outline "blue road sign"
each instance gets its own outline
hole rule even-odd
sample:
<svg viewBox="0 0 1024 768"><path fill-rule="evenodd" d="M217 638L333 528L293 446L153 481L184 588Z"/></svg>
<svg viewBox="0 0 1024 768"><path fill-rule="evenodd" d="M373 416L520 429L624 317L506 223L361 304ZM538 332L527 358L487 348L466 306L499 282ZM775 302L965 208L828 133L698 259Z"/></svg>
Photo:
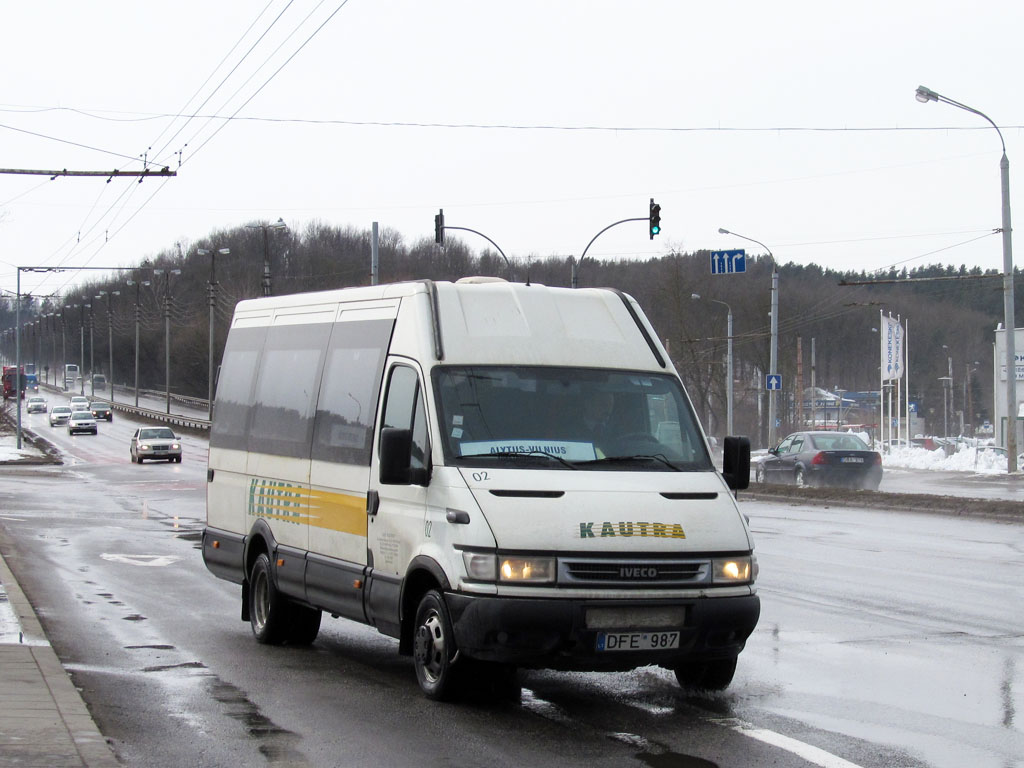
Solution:
<svg viewBox="0 0 1024 768"><path fill-rule="evenodd" d="M710 256L711 274L724 274L745 273L746 269L745 256L745 249L732 249L734 250L712 251Z"/></svg>
<svg viewBox="0 0 1024 768"><path fill-rule="evenodd" d="M777 374L766 374L765 381L765 388L769 391L781 391L782 387L782 382L781 375Z"/></svg>

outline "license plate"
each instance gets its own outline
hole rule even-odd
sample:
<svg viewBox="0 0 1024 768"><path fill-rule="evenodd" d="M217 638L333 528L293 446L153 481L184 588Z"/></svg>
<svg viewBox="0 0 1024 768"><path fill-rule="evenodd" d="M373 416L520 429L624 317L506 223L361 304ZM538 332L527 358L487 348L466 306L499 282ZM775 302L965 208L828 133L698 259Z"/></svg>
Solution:
<svg viewBox="0 0 1024 768"><path fill-rule="evenodd" d="M679 639L680 633L676 631L668 631L664 632L602 632L597 634L597 651L633 651L675 649L679 647Z"/></svg>
<svg viewBox="0 0 1024 768"><path fill-rule="evenodd" d="M855 463L860 464L864 463L864 459L861 457L843 457L840 459L841 463Z"/></svg>

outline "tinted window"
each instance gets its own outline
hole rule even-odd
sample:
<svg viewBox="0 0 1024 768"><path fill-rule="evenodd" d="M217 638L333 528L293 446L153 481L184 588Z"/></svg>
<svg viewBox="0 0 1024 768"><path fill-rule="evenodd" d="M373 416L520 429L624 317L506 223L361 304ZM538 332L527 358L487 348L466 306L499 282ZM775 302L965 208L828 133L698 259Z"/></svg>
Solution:
<svg viewBox="0 0 1024 768"><path fill-rule="evenodd" d="M429 450L428 431L424 403L419 379L415 370L407 366L396 366L392 371L388 388L383 427L389 427L412 430L413 438L411 468L417 469L426 467Z"/></svg>
<svg viewBox="0 0 1024 768"><path fill-rule="evenodd" d="M264 350L260 360L248 445L250 451L286 456L309 457L317 390L322 363L331 324L321 323L274 326L268 330Z"/></svg>
<svg viewBox="0 0 1024 768"><path fill-rule="evenodd" d="M373 427L384 362L393 326L392 319L336 323L333 328L321 383L314 434L313 459L368 466L370 462Z"/></svg>
<svg viewBox="0 0 1024 768"><path fill-rule="evenodd" d="M253 328L234 328L229 334L222 362L215 403L214 421L211 430L210 443L211 447L245 450L247 446L246 436L253 399L253 385L255 380L259 355L267 331L265 327Z"/></svg>

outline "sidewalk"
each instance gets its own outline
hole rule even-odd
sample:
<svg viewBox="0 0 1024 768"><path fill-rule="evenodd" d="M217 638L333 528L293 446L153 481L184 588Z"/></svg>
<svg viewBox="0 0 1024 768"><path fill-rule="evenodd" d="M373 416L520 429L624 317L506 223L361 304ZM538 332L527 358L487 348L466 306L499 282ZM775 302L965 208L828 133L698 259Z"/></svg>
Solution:
<svg viewBox="0 0 1024 768"><path fill-rule="evenodd" d="M37 768L113 768L119 765L111 749L97 728L80 695L49 644L32 608L0 553L0 692L0 765Z"/></svg>

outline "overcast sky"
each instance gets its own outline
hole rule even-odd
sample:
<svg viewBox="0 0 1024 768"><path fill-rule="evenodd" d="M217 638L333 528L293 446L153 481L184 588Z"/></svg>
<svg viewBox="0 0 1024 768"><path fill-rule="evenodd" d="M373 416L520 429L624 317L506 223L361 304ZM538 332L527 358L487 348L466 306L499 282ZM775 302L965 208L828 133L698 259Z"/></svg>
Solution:
<svg viewBox="0 0 1024 768"><path fill-rule="evenodd" d="M650 197L662 206L663 234L651 241L644 221L622 224L599 237L587 255L599 258L646 258L671 251L759 246L717 233L721 226L766 243L779 261L868 270L938 263L1001 269L999 137L984 119L941 103L918 104L913 93L919 84L985 112L1001 127L1011 164L1011 191L1018 220L1023 217L1024 99L1020 45L1024 3L1007 0L975 2L687 2L683 0L286 0L131 0L4 3L0 90L0 169L104 170L170 166L176 178L148 180L0 175L0 289L15 290L16 266L129 266L177 243L188 249L212 231L281 218L298 231L314 220L341 227L393 229L409 244L433 237L433 215L443 206L447 224L481 230L512 257L578 255L597 232L618 219L646 217ZM22 292L60 292L82 279L82 273L22 274ZM467 233L458 233L475 252L489 244Z"/></svg>

